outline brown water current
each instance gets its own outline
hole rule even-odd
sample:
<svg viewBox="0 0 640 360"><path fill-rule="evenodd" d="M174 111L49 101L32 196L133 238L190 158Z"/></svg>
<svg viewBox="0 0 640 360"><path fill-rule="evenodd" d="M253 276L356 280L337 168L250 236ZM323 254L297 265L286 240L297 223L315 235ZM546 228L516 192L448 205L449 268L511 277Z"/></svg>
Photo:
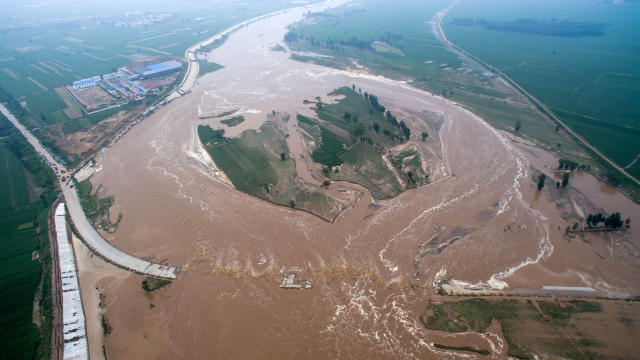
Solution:
<svg viewBox="0 0 640 360"><path fill-rule="evenodd" d="M170 287L147 297L140 288L141 277L128 277L106 291L107 315L114 331L106 340L107 357L121 359L154 358L164 359L235 358L439 358L453 354L433 347L432 343L473 344L502 353L501 337L472 333L444 334L425 330L418 319L433 291L434 281L449 278L494 289L535 288L545 285L590 286L612 294L639 293L637 259L614 246L611 257L601 257L594 244L602 239L594 238L591 244L577 240L569 242L562 237L566 224L550 189L537 196L531 173L531 161L541 161L463 107L398 81L330 69L289 59L288 53L269 50L282 41L287 25L300 19L306 10L291 10L236 31L211 57L226 68L200 77L192 92L171 102L138 125L103 154L91 182L104 185L107 195L115 195L114 211L124 214L117 232L104 235L117 247L135 255L182 266L182 271ZM351 83L374 94L395 113L404 113L415 137L425 125L417 114L427 110L441 114L446 119L440 131L443 157L439 180L386 201L376 200L381 209L368 208L373 200L368 193L333 224L310 214L275 205L237 191L223 181L197 140L197 125L205 123L221 128L217 119L200 119L198 115L237 110L247 121L226 131L228 136L236 136L246 129L258 129L272 111L291 114L310 112L303 100L321 96ZM281 273L294 270L314 283L311 290L282 290L278 286ZM639 207L624 198L626 209L622 214L637 217ZM631 235L630 246L636 248L637 236ZM584 194L595 190L585 185Z"/></svg>

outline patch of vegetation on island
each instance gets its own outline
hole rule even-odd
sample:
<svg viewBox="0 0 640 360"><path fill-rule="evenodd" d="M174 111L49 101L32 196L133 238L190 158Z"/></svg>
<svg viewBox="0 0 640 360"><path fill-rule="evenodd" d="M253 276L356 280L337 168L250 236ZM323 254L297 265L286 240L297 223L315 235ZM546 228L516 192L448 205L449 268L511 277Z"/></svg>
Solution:
<svg viewBox="0 0 640 360"><path fill-rule="evenodd" d="M508 355L521 359L533 359L535 354L541 352L568 358L595 358L599 357L595 351L601 346L597 341L585 337L573 320L577 314L598 313L603 311L600 303L580 300L558 301L537 301L503 300L467 299L439 304L429 302L420 320L426 328L453 333L467 331L485 333L495 319L499 322L509 348ZM452 350L471 351L479 351L476 349L445 347Z"/></svg>
<svg viewBox="0 0 640 360"><path fill-rule="evenodd" d="M341 87L328 95L343 97L336 103L326 104L319 100L315 102L316 119L301 115L297 116L299 125L312 152L312 160L325 166L324 175L335 180L344 180L360 184L368 189L375 198L384 199L395 196L408 188L422 185L428 183L428 176L423 168L420 153L415 145L405 147L397 155L393 155L392 149L407 142L410 138L411 131L404 121L400 121L378 101L377 96L366 92L362 94L353 87Z"/></svg>
<svg viewBox="0 0 640 360"><path fill-rule="evenodd" d="M434 346L435 347L439 349L447 350L451 350L462 351L471 352L486 356L491 354L492 353L487 350L481 349L476 349L469 346L464 346L460 347L444 345L435 343Z"/></svg>
<svg viewBox="0 0 640 360"><path fill-rule="evenodd" d="M147 292L151 292L169 285L173 282L169 281L171 280L153 278L151 277L146 277L142 282L141 286L143 290Z"/></svg>
<svg viewBox="0 0 640 360"><path fill-rule="evenodd" d="M208 126L198 125L198 132L201 142L212 158L215 163L226 175L237 189L244 192L280 205L288 206L308 211L332 222L345 208L343 204L325 194L308 187L296 181L295 161L290 157L284 134L274 123L266 123L261 126L260 131L246 130L239 138L228 138L224 136L224 130L213 130Z"/></svg>
<svg viewBox="0 0 640 360"><path fill-rule="evenodd" d="M286 48L279 43L278 44L270 48L270 50L280 52L285 52L286 50Z"/></svg>
<svg viewBox="0 0 640 360"><path fill-rule="evenodd" d="M241 114L240 116L236 116L228 119L224 119L220 121L223 124L227 125L228 127L232 127L236 126L245 121L245 119Z"/></svg>
<svg viewBox="0 0 640 360"><path fill-rule="evenodd" d="M400 150L397 155L390 154L389 159L399 172L407 186L408 187L416 187L428 184L430 183L429 175L425 172L421 157L416 145L411 146Z"/></svg>
<svg viewBox="0 0 640 360"><path fill-rule="evenodd" d="M111 233L115 232L122 218L122 214L120 213L117 218L115 223L112 223L109 215L109 211L114 202L115 198L113 196L99 197L100 186L96 191L92 193L92 184L88 179L77 183L77 189L79 198L83 209L88 219L95 225L105 231Z"/></svg>
<svg viewBox="0 0 640 360"><path fill-rule="evenodd" d="M456 18L450 22L451 25L474 26L481 26L488 30L529 34L559 37L595 37L604 35L603 29L609 25L605 23L581 22L570 21L566 19L560 20L554 19L550 20L520 19L512 21L495 21L479 18Z"/></svg>
<svg viewBox="0 0 640 360"><path fill-rule="evenodd" d="M200 77L208 73L216 71L225 67L221 65L214 62L206 61L207 60L202 60L200 61L199 62L199 70L198 77Z"/></svg>
<svg viewBox="0 0 640 360"><path fill-rule="evenodd" d="M464 324L451 318L446 312L443 304L439 304L429 301L423 314L419 318L425 327L429 329L449 332L454 333L467 331L468 327Z"/></svg>

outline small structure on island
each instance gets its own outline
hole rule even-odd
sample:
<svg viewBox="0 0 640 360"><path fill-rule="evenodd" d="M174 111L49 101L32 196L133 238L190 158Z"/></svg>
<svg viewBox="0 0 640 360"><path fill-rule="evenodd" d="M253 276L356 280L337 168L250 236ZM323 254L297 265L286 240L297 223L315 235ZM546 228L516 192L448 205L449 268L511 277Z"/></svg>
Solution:
<svg viewBox="0 0 640 360"><path fill-rule="evenodd" d="M310 289L312 286L311 280L298 278L297 279L297 275L294 273L283 274L281 280L280 287L284 289Z"/></svg>

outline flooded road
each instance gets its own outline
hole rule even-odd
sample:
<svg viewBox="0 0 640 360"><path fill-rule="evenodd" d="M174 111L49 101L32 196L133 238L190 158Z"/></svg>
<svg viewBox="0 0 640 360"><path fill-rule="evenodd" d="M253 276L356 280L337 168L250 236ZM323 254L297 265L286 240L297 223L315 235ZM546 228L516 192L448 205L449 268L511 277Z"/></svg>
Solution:
<svg viewBox="0 0 640 360"><path fill-rule="evenodd" d="M537 195L532 176L530 155L478 117L457 105L403 83L359 73L351 73L290 60L289 53L270 50L282 41L287 25L300 19L306 10L300 8L257 22L232 34L210 57L225 68L198 79L192 93L179 98L150 116L105 152L92 179L93 186L103 185L107 194L115 196L114 212L124 214L117 232L104 236L120 249L137 256L183 266L179 276L168 289L149 295L140 290L140 277L128 277L105 292L108 319L114 330L106 340L107 357L120 359L227 358L440 358L448 353L432 346L433 342L477 344L487 349L503 346L495 337L470 333L451 335L425 330L418 318L432 295L434 282L447 278L494 289L556 285L590 286L613 293L638 292L638 270L625 255L603 259L590 243L563 240L565 222L551 192ZM314 215L271 204L235 190L221 178L197 139L197 124L208 124L221 129L218 119L199 119L201 114L216 114L237 109L247 120L226 132L227 136L236 136L246 129L258 129L270 112L310 114L309 106L302 102L352 84L379 97L382 104L403 115L415 135L424 127L420 115L425 109L442 115L445 121L440 130L442 161L439 180L427 186L406 192L388 201L375 201L381 209L369 208L373 199L367 194L335 223L327 223ZM278 287L281 274L292 270L314 282L311 290L283 290Z"/></svg>

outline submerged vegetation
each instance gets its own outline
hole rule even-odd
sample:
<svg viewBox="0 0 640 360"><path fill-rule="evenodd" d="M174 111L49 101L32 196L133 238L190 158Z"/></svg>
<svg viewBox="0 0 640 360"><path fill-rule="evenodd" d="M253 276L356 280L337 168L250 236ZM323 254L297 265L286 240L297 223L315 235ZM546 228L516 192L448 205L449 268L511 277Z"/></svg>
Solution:
<svg viewBox="0 0 640 360"><path fill-rule="evenodd" d="M223 124L227 125L228 127L232 127L236 126L245 121L245 119L241 114L240 116L236 116L228 119L224 119L220 121Z"/></svg>
<svg viewBox="0 0 640 360"><path fill-rule="evenodd" d="M211 72L213 72L223 68L223 66L214 62L204 61L199 61L199 71L198 75L199 77Z"/></svg>
<svg viewBox="0 0 640 360"><path fill-rule="evenodd" d="M508 355L520 359L534 359L536 353L542 352L556 356L571 358L598 358L600 346L598 342L585 336L581 329L584 324L576 321L579 314L600 314L603 310L601 303L580 300L558 301L538 301L469 299L440 303L429 302L420 319L424 326L429 329L450 332L474 331L485 334L495 321L499 324L508 346ZM487 355L487 349L463 348L443 345L438 348L475 352Z"/></svg>
<svg viewBox="0 0 640 360"><path fill-rule="evenodd" d="M173 282L169 281L171 280L153 278L151 277L146 277L142 282L141 286L143 290L147 292L151 292L169 285Z"/></svg>

